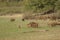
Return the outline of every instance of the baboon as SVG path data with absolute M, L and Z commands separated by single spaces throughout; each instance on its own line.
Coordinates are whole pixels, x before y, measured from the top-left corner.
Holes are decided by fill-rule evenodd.
M 38 28 L 38 23 L 32 22 L 31 21 L 28 25 L 27 23 L 28 27 L 37 28 Z
M 31 24 L 27 24 L 27 25 L 30 29 L 31 25 Z

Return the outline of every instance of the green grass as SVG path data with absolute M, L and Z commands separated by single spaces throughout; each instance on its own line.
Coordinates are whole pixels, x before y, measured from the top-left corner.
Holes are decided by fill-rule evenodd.
M 10 18 L 0 17 L 0 40 L 38 40 L 36 39 L 41 40 L 60 40 L 60 34 L 59 30 L 60 32 L 60 27 L 58 26 L 54 27 L 50 27 L 45 25 L 41 26 L 38 27 L 40 28 L 29 28 L 28 29 L 27 24 L 30 22 L 35 20 L 26 20 L 24 22 L 20 20 L 22 19 L 18 18 L 14 18 L 17 19 L 13 22 L 10 21 Z M 36 31 L 37 29 L 38 31 L 41 30 L 50 30 L 46 32 L 43 31 L 41 32 L 30 32 L 32 31 Z M 41 22 L 43 22 L 45 23 L 46 22 L 42 20 L 42 21 L 38 20 L 38 21 L 36 20 L 37 21 L 34 21 L 39 23 L 39 25 L 44 23 Z M 21 25 L 21 28 L 18 28 L 18 25 Z

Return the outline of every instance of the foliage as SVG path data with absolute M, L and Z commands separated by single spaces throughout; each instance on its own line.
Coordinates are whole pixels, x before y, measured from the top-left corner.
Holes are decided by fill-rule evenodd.
M 26 11 L 31 12 L 36 12 L 34 13 L 38 12 L 38 13 L 47 11 L 51 9 L 58 10 L 60 10 L 60 0 L 0 0 L 0 7 L 21 7 L 20 11 L 21 9 L 23 13 L 24 12 L 28 12 Z M 19 11 L 19 10 L 18 9 L 18 11 Z
M 24 1 L 26 2 L 25 7 L 26 8 L 31 10 L 31 9 L 35 11 L 33 12 L 40 10 L 38 11 L 44 10 L 45 12 L 47 8 L 48 11 L 50 9 L 54 9 L 54 11 L 56 7 L 58 8 L 59 6 L 60 8 L 59 4 L 60 6 L 60 4 L 56 2 L 60 2 L 59 0 L 26 0 L 28 1 Z M 57 6 L 58 5 L 58 7 Z

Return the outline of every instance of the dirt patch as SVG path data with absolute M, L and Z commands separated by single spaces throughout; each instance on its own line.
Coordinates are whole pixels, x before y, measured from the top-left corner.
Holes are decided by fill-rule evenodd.
M 10 15 L 0 16 L 1 17 L 14 17 L 12 18 L 17 17 L 22 17 L 24 15 L 22 14 L 12 14 L 14 15 Z

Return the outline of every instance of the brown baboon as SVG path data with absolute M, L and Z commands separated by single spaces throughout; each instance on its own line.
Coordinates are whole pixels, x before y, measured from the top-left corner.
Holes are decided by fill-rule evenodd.
M 27 25 L 30 29 L 31 25 L 31 24 L 27 24 Z
M 31 22 L 27 25 L 29 26 L 27 27 L 38 28 L 38 23 L 32 22 Z

